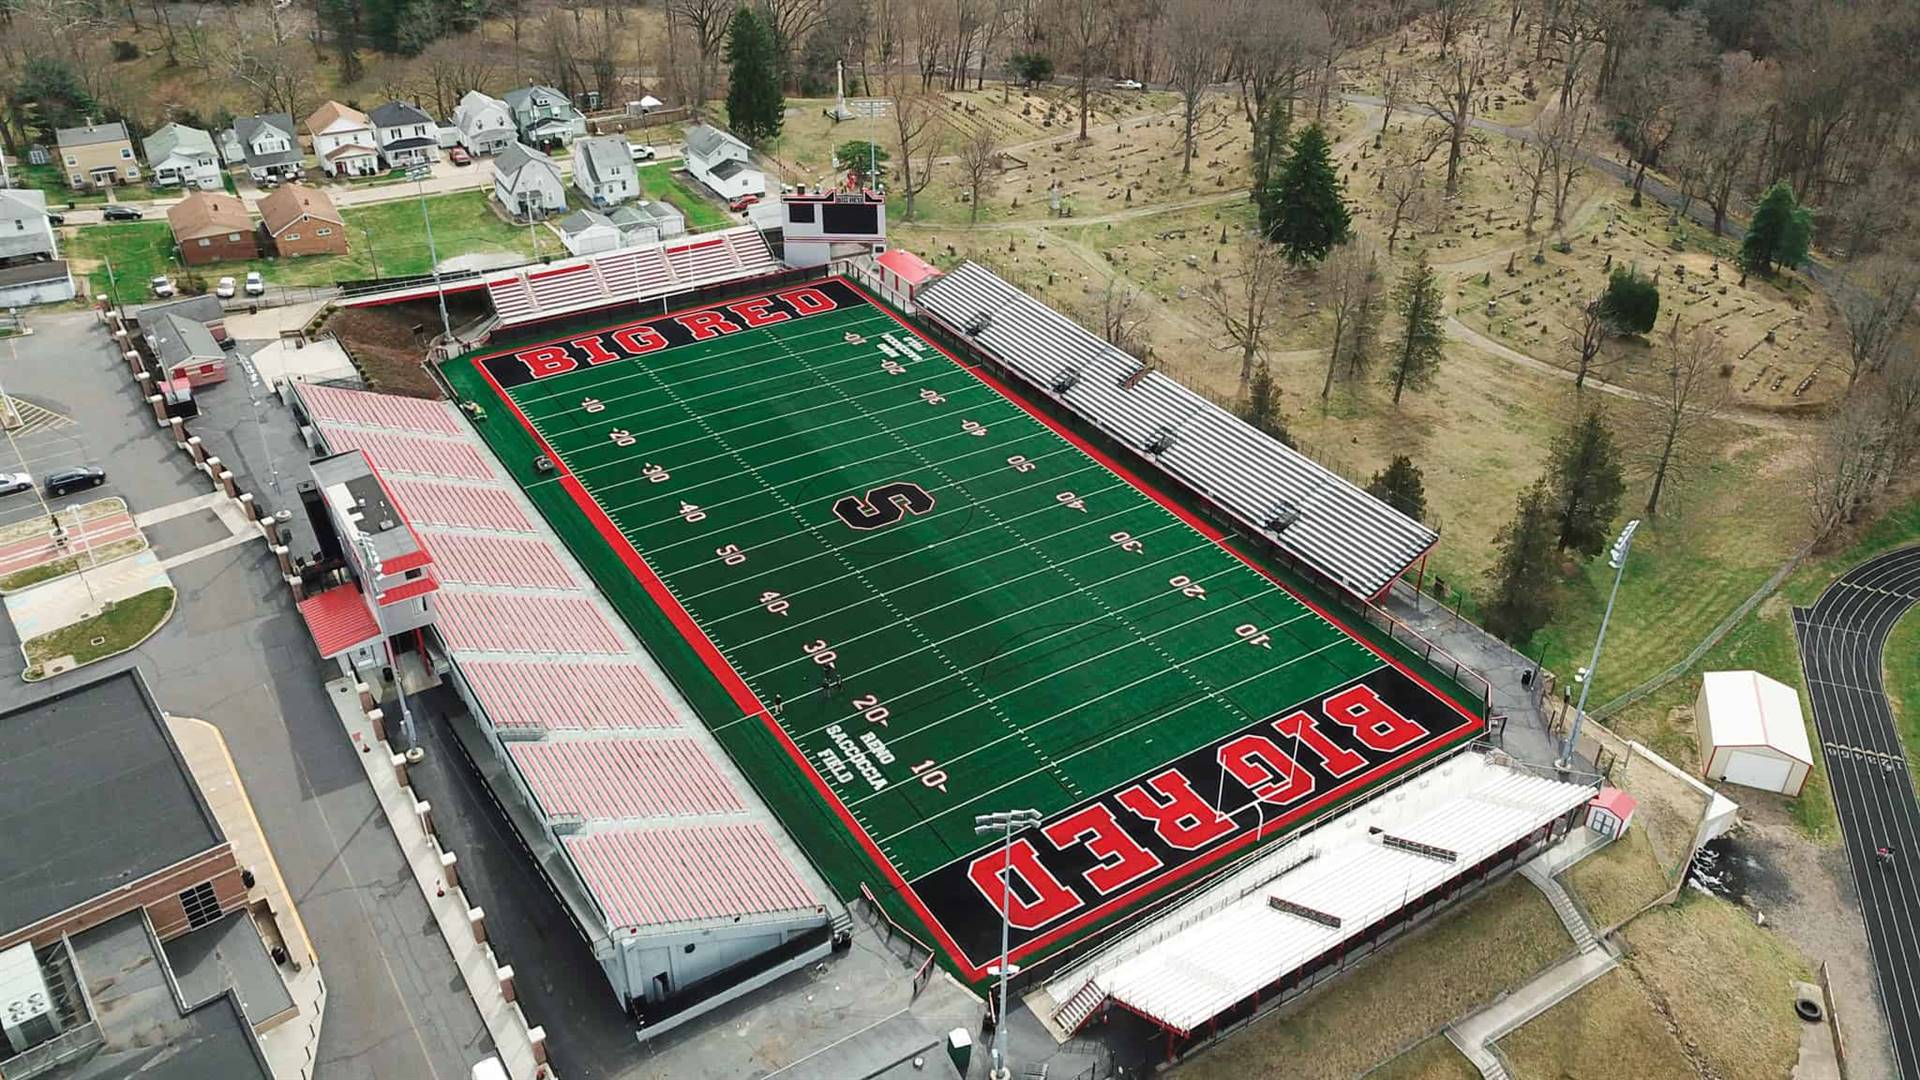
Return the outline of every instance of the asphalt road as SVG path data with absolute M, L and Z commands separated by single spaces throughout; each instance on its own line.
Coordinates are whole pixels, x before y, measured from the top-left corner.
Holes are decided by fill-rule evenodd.
M 1920 810 L 1883 681 L 1882 660 L 1887 636 L 1904 612 L 1920 599 L 1920 546 L 1884 554 L 1854 568 L 1828 587 L 1812 607 L 1793 611 L 1800 657 L 1852 873 L 1855 878 L 1897 1075 L 1920 1079 Z M 1897 853 L 1891 861 L 1880 860 L 1876 850 L 1885 845 Z

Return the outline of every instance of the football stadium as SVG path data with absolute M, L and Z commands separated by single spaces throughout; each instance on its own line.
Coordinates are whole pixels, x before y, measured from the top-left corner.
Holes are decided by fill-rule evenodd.
M 941 969 L 979 993 L 998 973 L 1003 929 L 1029 1005 L 1063 1038 L 1113 1004 L 1167 1033 L 1167 1050 L 1300 992 L 1565 833 L 1593 794 L 1590 785 L 1526 771 L 1488 746 L 1488 685 L 1372 603 L 1418 566 L 1438 534 L 1079 327 L 974 262 L 939 272 L 902 251 L 783 267 L 753 228 L 457 282 L 493 312 L 485 342 L 434 364 L 452 405 L 311 385 L 295 391 L 327 469 L 371 477 L 426 559 L 425 626 L 478 724 L 467 751 L 644 1034 L 683 1021 L 844 944 L 859 910 L 911 949 L 917 986 Z M 976 817 L 1030 810 L 1033 826 L 990 833 Z

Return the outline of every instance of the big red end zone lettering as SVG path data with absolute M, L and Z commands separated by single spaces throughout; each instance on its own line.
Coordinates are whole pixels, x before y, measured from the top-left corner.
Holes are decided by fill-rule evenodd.
M 774 325 L 866 302 L 842 280 L 831 279 L 766 295 L 717 304 L 705 309 L 688 311 L 525 347 L 479 361 L 502 389 L 605 364 L 631 360 L 739 331 Z
M 1290 707 L 1049 818 L 1040 827 L 1017 834 L 1012 849 L 1011 941 L 1016 957 L 1027 943 L 1056 938 L 1141 899 L 1184 871 L 1194 871 L 1368 787 L 1416 761 L 1478 732 L 1481 721 L 1452 708 L 1396 668 L 1383 667 L 1353 682 Z M 1003 851 L 997 842 L 916 879 L 911 884 L 971 963 L 980 968 L 998 956 Z

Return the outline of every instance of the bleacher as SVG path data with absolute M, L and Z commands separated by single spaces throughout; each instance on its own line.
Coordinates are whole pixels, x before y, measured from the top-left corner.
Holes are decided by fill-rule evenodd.
M 559 261 L 548 265 L 523 267 L 490 276 L 485 285 L 503 327 L 619 304 L 648 300 L 724 282 L 770 274 L 781 269 L 759 232 L 750 226 Z

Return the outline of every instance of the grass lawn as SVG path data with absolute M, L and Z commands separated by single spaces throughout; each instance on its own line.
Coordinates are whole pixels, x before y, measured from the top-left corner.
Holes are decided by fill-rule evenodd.
M 689 232 L 696 232 L 729 227 L 740 223 L 733 215 L 711 197 L 697 190 L 674 172 L 680 166 L 675 162 L 660 162 L 638 168 L 637 173 L 641 188 L 646 198 L 666 202 L 677 208 L 685 215 Z
M 1443 1035 L 1436 1035 L 1365 1075 L 1366 1080 L 1479 1080 L 1480 1074 L 1477 1068 L 1456 1050 L 1450 1041 Z
M 137 646 L 158 629 L 173 612 L 176 596 L 174 588 L 163 586 L 106 605 L 99 615 L 24 642 L 22 647 L 28 662 L 22 678 L 30 682 L 47 677 L 43 666 L 51 660 L 72 656 L 75 668 L 115 655 Z
M 1911 749 L 1920 746 L 1920 606 L 1909 610 L 1897 625 L 1888 640 L 1883 661 L 1887 690 L 1895 711 L 1903 744 L 1909 748 L 1909 769 L 1913 768 Z
M 1512 989 L 1570 950 L 1572 944 L 1543 896 L 1526 881 L 1515 876 L 1388 949 L 1298 1007 L 1267 1016 L 1199 1054 L 1175 1072 L 1186 1080 L 1233 1080 L 1284 1075 L 1291 1078 L 1355 1076 L 1425 1040 L 1445 1024 Z M 1434 1074 L 1403 1070 L 1387 1076 L 1422 1076 Z
M 135 536 L 100 545 L 85 551 L 25 568 L 0 578 L 0 594 L 15 592 L 33 585 L 68 575 L 80 569 L 83 558 L 90 556 L 89 566 L 97 566 L 144 550 L 148 546 L 143 536 Z
M 1616 926 L 1664 893 L 1671 884 L 1651 846 L 1645 828 L 1630 828 L 1626 836 L 1582 860 L 1562 876 L 1562 882 L 1580 903 L 1599 930 Z
M 68 189 L 58 167 L 52 164 L 42 165 L 23 165 L 9 166 L 9 171 L 16 185 L 25 188 L 35 188 L 45 192 L 49 209 L 56 212 L 70 204 L 91 205 L 107 202 L 106 194 L 99 192 L 76 192 Z
M 1516 1080 L 1613 1080 L 1622 1076 L 1641 1080 L 1691 1080 L 1696 1074 L 1687 1064 L 1682 1048 L 1654 1011 L 1629 971 L 1618 967 L 1500 1040 L 1497 1046 Z

